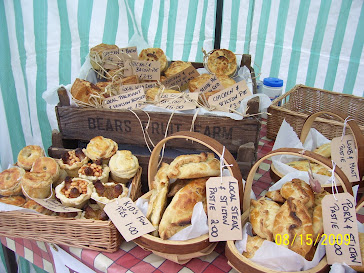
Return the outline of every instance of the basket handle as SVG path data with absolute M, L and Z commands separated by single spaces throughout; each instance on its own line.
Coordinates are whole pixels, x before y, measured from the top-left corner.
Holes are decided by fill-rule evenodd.
M 350 119 L 347 123 L 352 131 L 358 152 L 358 163 L 360 182 L 361 186 L 364 186 L 364 181 L 361 180 L 364 175 L 364 136 L 356 122 Z M 349 117 L 348 115 L 342 112 L 338 111 L 321 111 L 313 114 L 308 117 L 305 122 L 303 126 L 300 138 L 301 142 L 304 143 L 315 119 L 319 116 L 323 114 L 327 114 L 335 116 L 345 121 L 345 119 Z
M 332 169 L 332 162 L 328 159 L 324 157 L 313 152 L 295 148 L 281 148 L 276 150 L 275 150 L 268 153 L 257 161 L 253 166 L 250 171 L 247 178 L 245 185 L 244 191 L 243 206 L 243 212 L 250 209 L 250 193 L 251 193 L 254 176 L 260 164 L 265 160 L 273 156 L 280 155 L 290 155 L 299 156 L 312 161 L 321 165 L 322 165 L 328 169 Z M 340 168 L 335 168 L 335 178 L 339 180 L 340 184 L 345 191 L 353 195 L 352 186 L 348 179 Z
M 163 146 L 168 140 L 175 139 L 186 139 L 194 141 L 201 144 L 205 146 L 221 157 L 223 150 L 223 145 L 214 139 L 203 134 L 194 132 L 185 131 L 181 131 L 175 133 L 168 137 L 160 141 L 154 148 L 151 154 L 148 167 L 148 185 L 151 189 L 151 184 L 157 172 L 158 165 L 160 153 Z M 233 166 L 226 166 L 234 178 L 238 180 L 240 200 L 240 204 L 242 207 L 243 194 L 244 194 L 243 190 L 242 177 L 240 170 L 236 161 L 232 154 L 225 148 L 224 155 L 224 164 Z

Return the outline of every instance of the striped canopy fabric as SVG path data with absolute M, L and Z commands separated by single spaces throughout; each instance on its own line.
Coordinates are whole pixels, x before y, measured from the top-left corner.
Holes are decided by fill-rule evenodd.
M 56 90 L 57 86 L 71 84 L 78 75 L 90 48 L 100 43 L 116 44 L 120 47 L 137 46 L 139 51 L 146 47 L 159 47 L 163 49 L 170 60 L 177 60 L 201 62 L 203 58 L 202 48 L 208 52 L 213 49 L 216 41 L 220 41 L 220 48 L 227 48 L 238 54 L 250 54 L 261 79 L 268 76 L 278 77 L 284 80 L 286 91 L 298 83 L 334 91 L 362 96 L 364 88 L 359 84 L 364 81 L 363 38 L 360 29 L 364 29 L 363 0 L 323 0 L 319 1 L 307 0 L 204 0 L 200 1 L 194 0 L 154 0 L 148 1 L 136 0 L 4 0 L 0 2 L 0 58 L 0 169 L 5 169 L 16 161 L 18 152 L 26 145 L 35 144 L 47 149 L 51 144 L 51 130 L 58 127 L 51 118 L 54 113 L 54 105 L 47 105 L 42 96 L 46 90 Z M 215 19 L 217 14 L 222 14 L 221 31 L 215 31 L 215 26 L 219 30 L 219 22 Z

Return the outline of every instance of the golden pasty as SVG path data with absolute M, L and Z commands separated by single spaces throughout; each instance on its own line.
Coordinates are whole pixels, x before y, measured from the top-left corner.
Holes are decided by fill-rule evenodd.
M 304 257 L 310 251 L 312 244 L 305 242 L 307 234 L 309 238 L 313 234 L 312 219 L 308 211 L 306 206 L 299 200 L 291 198 L 288 198 L 286 202 L 283 204 L 278 212 L 274 221 L 273 233 L 274 237 L 281 236 L 282 239 L 288 237 L 289 243 L 288 245 L 282 244 L 282 246 L 287 247 L 293 251 L 299 254 Z M 297 238 L 304 238 L 301 243 L 301 240 L 297 240 Z M 294 241 L 295 235 L 296 239 Z
M 52 176 L 51 174 L 44 172 L 39 173 L 33 172 L 26 172 L 23 176 L 21 180 L 22 187 L 24 195 L 33 198 L 37 198 L 44 199 L 50 197 L 51 193 L 52 183 L 53 183 Z
M 148 61 L 159 61 L 160 63 L 160 72 L 162 72 L 166 70 L 168 64 L 166 56 L 163 50 L 159 48 L 146 48 L 141 51 L 139 55 L 139 60 Z
M 162 162 L 161 166 L 158 170 L 151 184 L 151 189 L 154 189 L 161 185 L 168 184 L 169 182 L 168 174 L 169 164 Z
M 197 89 L 203 86 L 210 78 L 214 76 L 215 75 L 209 74 L 201 74 L 201 75 L 191 80 L 188 85 L 190 92 L 193 92 Z M 236 83 L 235 80 L 225 75 L 216 75 L 216 76 L 222 85 L 218 90 L 222 90 L 229 87 L 230 86 L 234 85 Z
M 17 159 L 17 165 L 22 168 L 26 170 L 30 170 L 31 169 L 34 162 L 37 158 L 45 156 L 44 151 L 40 146 L 36 145 L 28 145 L 23 148 L 19 153 Z
M 115 181 L 119 183 L 126 183 L 133 177 L 134 177 L 139 168 L 139 162 L 136 156 L 132 154 L 132 152 L 128 150 L 120 150 L 116 152 L 116 154 L 111 157 L 109 164 L 111 174 L 111 178 Z
M 223 74 L 228 76 L 232 76 L 235 72 L 237 68 L 237 63 L 235 54 L 231 51 L 226 49 L 215 49 L 209 56 L 208 55 L 207 66 L 210 72 L 214 74 Z
M 29 199 L 23 206 L 24 208 L 34 210 L 42 214 L 49 215 L 55 214 L 54 213 L 54 212 L 44 207 L 33 200 Z
M 3 203 L 10 205 L 12 205 L 16 206 L 21 207 L 25 204 L 26 200 L 23 197 L 19 196 L 5 196 L 7 197 L 2 197 L 0 198 L 0 202 Z
M 92 182 L 96 182 L 98 180 L 102 182 L 102 183 L 106 183 L 108 181 L 109 177 L 110 169 L 106 164 L 102 164 L 102 160 L 100 159 L 98 160 L 97 160 L 93 163 L 88 163 L 82 166 L 78 171 L 78 176 L 81 178 L 86 179 Z
M 248 234 L 246 246 L 246 251 L 245 251 L 241 254 L 247 258 L 252 258 L 255 254 L 256 251 L 260 248 L 264 241 L 265 240 L 258 236 L 249 236 Z
M 117 51 L 119 50 L 118 46 L 101 43 L 91 48 L 89 54 L 90 58 L 90 62 L 94 70 L 101 71 L 103 71 L 103 56 L 102 56 L 104 51 L 109 50 L 113 50 Z
M 40 157 L 34 162 L 32 167 L 31 172 L 45 172 L 51 174 L 53 183 L 54 182 L 57 181 L 60 175 L 60 167 L 56 160 L 50 157 Z
M 172 197 L 182 188 L 188 184 L 191 180 L 192 179 L 177 179 L 176 181 L 171 184 L 170 184 L 167 197 Z
M 88 104 L 93 103 L 92 99 L 92 95 L 94 101 L 95 99 L 101 103 L 103 99 L 98 98 L 102 92 L 102 91 L 99 87 L 92 83 L 88 81 L 77 78 L 76 79 L 73 84 L 70 91 L 73 98 L 84 103 Z
M 69 207 L 82 208 L 87 202 L 90 198 L 93 190 L 93 186 L 91 182 L 85 179 L 79 178 L 73 178 L 67 177 L 65 181 L 64 181 L 55 188 L 56 193 L 56 197 L 60 200 L 62 204 Z
M 154 87 L 145 91 L 146 96 L 146 100 L 149 101 L 153 101 L 159 98 L 160 98 L 161 95 L 165 93 L 180 93 L 182 92 L 171 89 L 168 89 L 164 88 L 164 89 L 156 87 Z
M 331 176 L 331 172 L 329 170 L 322 166 L 318 164 L 312 162 L 308 163 L 310 162 L 307 160 L 300 160 L 298 161 L 292 161 L 286 164 L 300 171 L 309 171 L 309 163 L 311 166 L 312 172 L 318 174 L 322 175 Z
M 271 199 L 276 202 L 283 203 L 285 202 L 285 200 L 282 196 L 280 192 L 280 188 L 279 190 L 269 191 L 265 194 L 265 196 Z
M 126 197 L 128 194 L 128 188 L 123 184 L 119 183 L 109 182 L 104 184 L 99 181 L 96 181 L 93 185 L 93 190 L 91 196 L 92 199 L 96 201 L 99 206 L 103 209 L 107 203 L 113 202 L 114 201 L 118 198 Z
M 314 204 L 314 193 L 311 188 L 305 181 L 298 179 L 293 179 L 293 180 L 284 184 L 281 189 L 280 192 L 283 198 L 287 199 L 291 197 L 292 198 L 297 199 L 299 200 L 309 208 L 312 208 Z
M 202 152 L 201 154 L 181 155 L 175 158 L 170 164 L 168 172 L 168 177 L 176 179 L 187 179 L 204 177 L 211 176 L 220 176 L 220 164 L 219 160 L 215 158 L 213 153 L 208 153 Z
M 200 178 L 192 181 L 176 193 L 171 202 L 167 207 L 164 213 L 159 226 L 159 234 L 162 239 L 167 239 L 169 238 L 181 230 L 191 225 L 191 220 L 195 204 L 202 201 L 206 212 L 206 182 L 208 178 Z
M 318 242 L 320 241 L 320 237 L 323 233 L 323 227 L 322 208 L 322 200 L 325 196 L 331 194 L 326 191 L 323 191 L 320 193 L 315 194 L 314 204 L 312 220 L 313 222 L 313 231 L 314 229 L 313 237 L 314 242 L 318 236 L 319 237 Z
M 108 164 L 109 161 L 111 157 L 115 154 L 118 149 L 118 144 L 114 141 L 113 140 L 108 138 L 104 138 L 103 136 L 97 136 L 93 138 L 92 138 L 88 144 L 87 143 L 86 149 L 83 149 L 84 154 L 89 158 L 94 161 L 99 160 L 97 159 L 102 159 L 104 164 Z
M 77 148 L 77 149 L 65 152 L 62 156 L 60 160 L 58 160 L 58 164 L 59 164 L 61 169 L 65 170 L 69 176 L 73 177 L 77 177 L 79 168 L 84 165 L 89 161 L 89 159 L 84 153 L 81 148 Z
M 165 72 L 165 75 L 167 78 L 179 73 L 180 72 L 192 65 L 190 62 L 179 61 L 176 61 L 172 62 L 170 66 L 169 66 Z
M 273 201 L 268 200 L 263 197 L 258 200 L 251 200 L 250 214 L 249 218 L 254 232 L 259 236 L 264 239 L 271 241 L 273 241 L 273 227 L 275 218 L 280 208 L 280 205 Z
M 17 167 L 12 167 L 8 169 L 7 169 L 0 173 L 0 195 L 5 196 L 20 195 L 22 194 L 21 183 L 21 179 L 24 174 L 25 174 L 25 170 L 21 168 Z
M 314 152 L 327 158 L 330 158 L 331 156 L 331 142 L 324 144 L 318 147 L 314 150 Z
M 361 254 L 362 262 L 362 266 L 357 266 L 351 265 L 350 267 L 358 272 L 364 272 L 364 233 L 359 232 L 359 241 Z

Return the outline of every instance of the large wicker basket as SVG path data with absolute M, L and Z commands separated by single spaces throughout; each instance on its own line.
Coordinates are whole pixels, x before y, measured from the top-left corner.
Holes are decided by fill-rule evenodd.
M 152 251 L 157 255 L 175 262 L 181 264 L 187 263 L 190 259 L 202 256 L 207 255 L 213 251 L 217 243 L 210 243 L 208 233 L 197 238 L 184 241 L 178 241 L 166 240 L 147 234 L 133 240 L 134 242 L 143 248 Z M 150 158 L 148 170 L 148 175 L 149 189 L 153 188 L 151 184 L 157 171 L 160 151 L 166 142 L 173 139 L 184 139 L 197 142 L 209 148 L 219 156 L 221 156 L 223 151 L 223 146 L 215 140 L 203 134 L 192 132 L 178 132 L 160 141 L 154 148 Z M 239 188 L 240 204 L 242 204 L 243 191 L 242 176 L 235 160 L 231 153 L 227 150 L 225 150 L 224 157 L 224 162 L 232 175 L 238 180 Z M 189 145 L 187 141 L 185 145 Z
M 249 174 L 245 185 L 244 192 L 243 206 L 242 225 L 244 226 L 247 221 L 249 221 L 250 201 L 250 195 L 252 188 L 253 179 L 261 163 L 272 156 L 284 154 L 287 155 L 293 155 L 305 158 L 313 161 L 329 169 L 333 168 L 330 160 L 314 153 L 309 151 L 303 151 L 299 149 L 289 148 L 281 148 L 283 149 L 278 149 L 269 153 L 256 162 L 252 168 Z M 242 255 L 235 246 L 235 241 L 228 241 L 225 248 L 225 254 L 228 260 L 229 264 L 239 272 L 261 273 L 264 272 L 278 273 L 282 271 L 272 270 L 257 264 Z M 340 190 L 348 192 L 353 195 L 353 192 L 349 181 L 343 172 L 339 168 L 335 168 L 335 177 L 341 184 Z M 329 271 L 329 267 L 325 256 L 316 267 L 305 271 L 299 271 L 308 273 L 321 272 L 321 273 Z M 325 189 L 328 191 L 331 189 Z
M 109 252 L 114 252 L 118 250 L 123 239 L 116 227 L 111 221 L 107 221 L 84 219 L 77 219 L 65 218 L 57 216 L 50 216 L 41 214 L 18 211 L 9 211 L 5 212 L 0 212 L 0 236 L 29 239 L 80 248 Z M 135 201 L 141 194 L 140 185 L 141 167 L 132 181 L 134 189 L 132 192 L 132 197 Z
M 286 93 L 274 100 L 268 109 L 269 114 L 267 124 L 267 137 L 271 139 L 275 139 L 284 118 L 293 128 L 298 135 L 300 135 L 305 121 L 309 115 L 321 111 L 328 111 L 337 110 L 347 114 L 351 118 L 355 120 L 364 135 L 364 98 L 310 87 L 302 85 L 297 85 Z M 328 114 L 316 119 L 312 126 L 322 133 L 325 136 L 330 139 L 341 135 L 343 126 L 342 121 Z

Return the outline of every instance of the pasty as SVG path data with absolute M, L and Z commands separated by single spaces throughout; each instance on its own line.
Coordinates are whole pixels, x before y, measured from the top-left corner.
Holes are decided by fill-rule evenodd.
M 8 169 L 7 169 L 0 173 L 0 195 L 4 196 L 21 195 L 22 193 L 21 184 L 20 182 L 22 177 L 25 173 L 25 170 L 19 167 L 12 167 Z
M 209 74 L 201 74 L 201 75 L 191 80 L 188 85 L 189 87 L 190 92 L 194 92 L 197 89 L 203 86 L 210 78 L 214 76 L 215 75 Z M 236 83 L 235 80 L 225 75 L 221 74 L 216 76 L 222 85 L 218 90 L 222 90 L 229 87 L 230 86 L 234 85 Z
M 314 193 L 311 188 L 305 181 L 298 179 L 293 179 L 293 180 L 284 184 L 281 189 L 280 192 L 283 198 L 287 199 L 291 197 L 292 198 L 297 199 L 299 200 L 309 208 L 312 208 L 314 204 Z
M 279 190 L 269 191 L 265 194 L 265 196 L 276 202 L 283 203 L 285 202 L 285 200 L 282 196 L 280 192 L 280 188 Z
M 44 207 L 33 200 L 28 200 L 23 206 L 24 208 L 34 210 L 42 214 L 49 215 L 53 215 L 54 213 L 54 212 Z
M 311 165 L 312 172 L 318 174 L 322 175 L 331 176 L 331 172 L 329 170 L 322 166 L 312 162 L 308 163 L 310 162 L 307 160 L 301 160 L 297 161 L 292 161 L 286 164 L 300 171 L 310 171 L 309 164 Z
M 327 158 L 330 158 L 331 156 L 331 142 L 324 144 L 318 147 L 314 150 L 314 152 Z
M 10 205 L 12 205 L 16 206 L 21 207 L 25 204 L 26 200 L 21 196 L 5 196 L 7 197 L 2 197 L 0 198 L 0 202 L 3 203 Z
M 192 65 L 190 62 L 179 61 L 176 61 L 172 62 L 170 66 L 169 66 L 165 72 L 165 75 L 167 78 L 179 73 L 180 72 Z
M 148 61 L 159 61 L 160 63 L 160 72 L 162 72 L 166 70 L 168 64 L 166 56 L 163 50 L 159 48 L 146 48 L 141 51 L 139 55 L 139 60 Z
M 215 49 L 209 56 L 208 55 L 207 66 L 210 72 L 214 74 L 223 74 L 228 76 L 232 76 L 235 72 L 237 68 L 237 63 L 235 54 L 231 51 L 226 49 Z
M 180 93 L 182 92 L 171 89 L 162 89 L 157 87 L 153 87 L 145 91 L 146 96 L 146 100 L 149 101 L 155 101 L 157 97 L 157 100 L 159 100 L 160 96 L 165 93 Z

